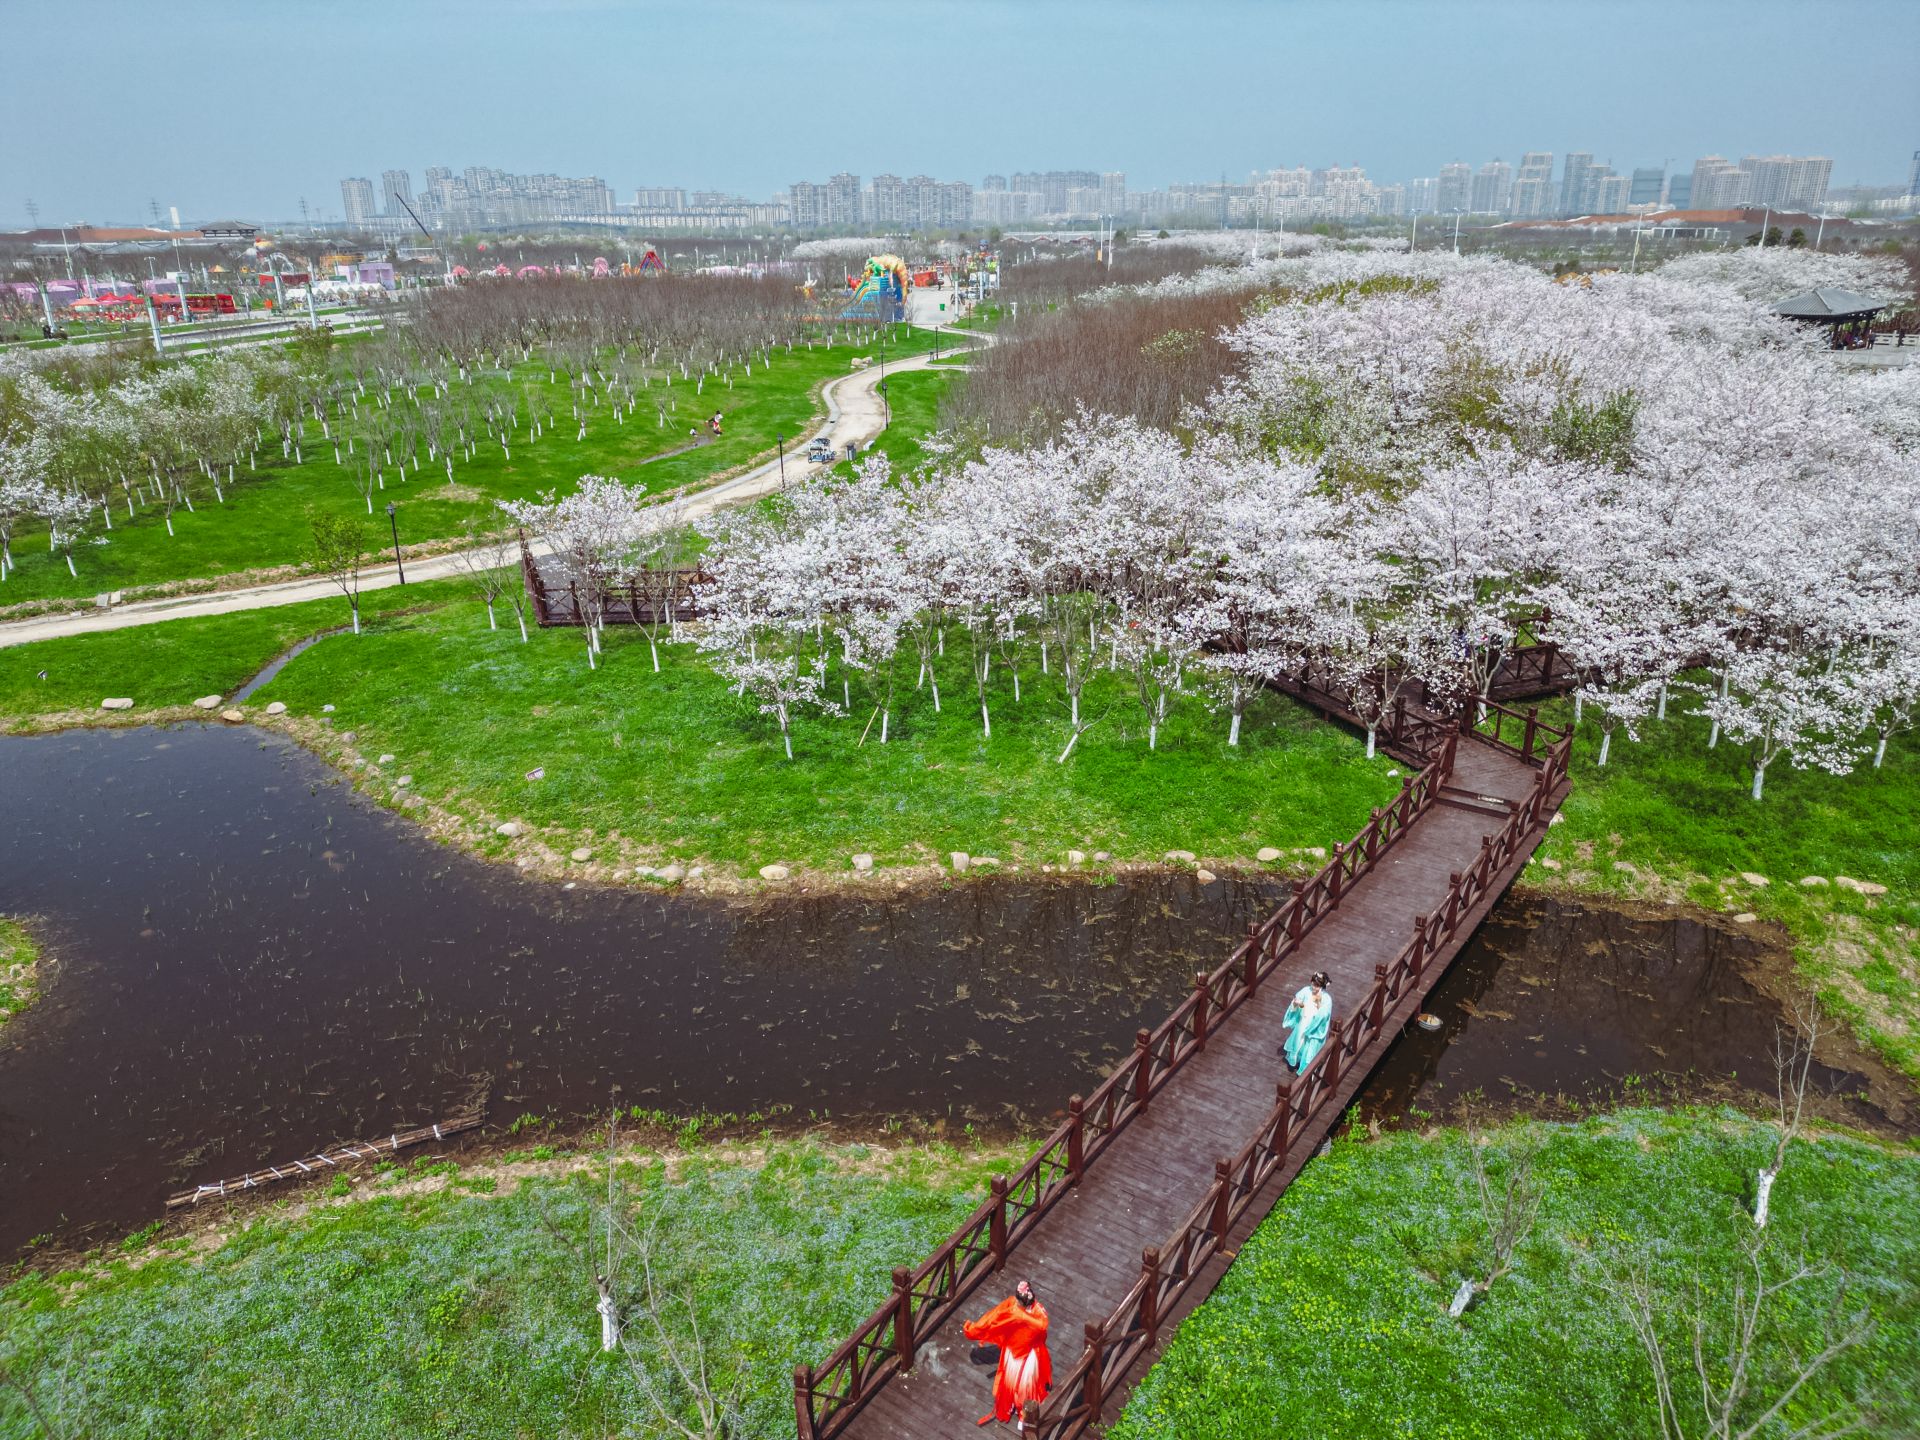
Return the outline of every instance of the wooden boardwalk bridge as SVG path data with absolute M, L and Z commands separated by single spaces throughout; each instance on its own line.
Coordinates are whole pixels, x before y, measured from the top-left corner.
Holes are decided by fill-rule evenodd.
M 893 1295 L 821 1364 L 794 1372 L 799 1437 L 961 1437 L 990 1406 L 991 1371 L 971 1365 L 961 1321 L 997 1301 L 1018 1276 L 1031 1279 L 1050 1312 L 1055 1384 L 1029 1433 L 1067 1440 L 1113 1416 L 1179 1321 L 1212 1290 L 1239 1247 L 1329 1132 L 1357 1089 L 1533 852 L 1567 790 L 1568 734 L 1491 701 L 1456 720 L 1416 703 L 1397 704 L 1378 729 L 1385 749 L 1421 769 L 1351 843 L 1344 845 L 1211 975 L 1197 975 L 1191 995 L 1088 1096 L 1070 1100 L 1067 1121 L 923 1263 L 893 1272 Z M 1283 1014 L 1296 990 L 1314 970 L 1329 972 L 1336 1016 L 1327 1044 L 1302 1076 L 1291 1080 L 1279 1057 Z M 1496 675 L 1495 694 L 1564 689 L 1563 661 L 1542 646 L 1516 655 Z M 1354 720 L 1345 698 L 1328 683 L 1303 675 L 1277 685 L 1336 718 Z

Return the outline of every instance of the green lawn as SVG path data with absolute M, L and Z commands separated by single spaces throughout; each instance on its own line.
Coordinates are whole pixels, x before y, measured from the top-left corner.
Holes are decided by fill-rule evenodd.
M 1680 1326 L 1696 1277 L 1722 1297 L 1740 1277 L 1752 1175 L 1773 1153 L 1769 1132 L 1736 1115 L 1634 1111 L 1551 1129 L 1534 1171 L 1544 1183 L 1544 1205 L 1513 1269 L 1459 1322 L 1445 1313 L 1456 1284 L 1484 1260 L 1484 1228 L 1460 1134 L 1393 1134 L 1373 1143 L 1341 1142 L 1304 1172 L 1242 1250 L 1217 1292 L 1188 1319 L 1109 1433 L 1117 1440 L 1259 1440 L 1289 1436 L 1418 1437 L 1422 1440 L 1583 1440 L 1595 1436 L 1658 1440 L 1649 1363 L 1612 1299 L 1582 1273 L 1622 1274 L 1634 1256 L 1652 1267 L 1676 1380 L 1690 1383 L 1694 1369 Z M 1870 1308 L 1877 1331 L 1789 1408 L 1781 1436 L 1825 1406 L 1847 1408 L 1857 1385 L 1881 1390 L 1882 1422 L 1862 1433 L 1905 1436 L 1920 1424 L 1920 1253 L 1920 1155 L 1830 1137 L 1795 1146 L 1774 1192 L 1768 1265 L 1779 1268 L 1798 1250 L 1848 1273 L 1847 1306 Z M 1789 1296 L 1760 1334 L 1754 1393 L 1775 1394 L 1787 1347 L 1818 1349 L 1822 1289 L 1818 1283 Z M 1701 1413 L 1682 1388 L 1683 1412 L 1691 1428 Z M 1488 1165 L 1499 1185 L 1503 1141 Z
M 0 648 L 0 728 L 30 728 L 33 718 L 84 712 L 89 718 L 138 721 L 154 711 L 182 707 L 207 694 L 229 695 L 273 658 L 303 638 L 350 623 L 348 604 L 344 597 L 223 615 L 187 619 Z M 361 598 L 363 624 L 377 630 L 383 616 L 417 606 L 443 604 L 467 593 L 458 581 L 440 581 L 368 591 Z M 99 701 L 110 696 L 134 699 L 134 709 L 126 712 L 100 712 Z
M 402 483 L 390 471 L 386 488 L 372 496 L 377 510 L 392 500 L 403 544 L 455 537 L 468 517 L 498 517 L 494 502 L 571 488 L 584 472 L 643 482 L 655 493 L 692 486 L 774 453 L 776 432 L 800 445 L 818 415 L 814 392 L 874 345 L 842 344 L 775 352 L 771 367 L 734 373 L 734 384 L 708 377 L 701 393 L 681 379 L 640 391 L 639 409 L 617 424 L 606 406 L 590 410 L 586 438 L 577 441 L 567 376 L 549 383 L 544 363 L 518 366 L 510 379 L 497 376 L 476 383 L 476 393 L 507 388 L 544 391 L 555 418 L 541 440 L 512 442 L 510 458 L 483 437 L 471 462 L 456 455 L 452 480 L 419 449 L 421 468 Z M 76 576 L 46 546 L 44 529 L 17 534 L 12 547 L 20 568 L 0 586 L 0 605 L 56 597 L 76 597 L 297 564 L 308 544 L 307 511 L 315 506 L 366 516 L 366 504 L 315 423 L 309 421 L 301 464 L 280 458 L 277 444 L 261 448 L 258 475 L 238 475 L 221 505 L 203 482 L 195 486 L 195 513 L 177 508 L 170 537 L 160 507 L 144 504 L 130 520 L 123 499 L 116 502 L 112 531 L 102 529 L 96 512 L 92 540 L 75 549 Z M 930 332 L 900 329 L 888 347 L 889 356 L 919 354 L 931 346 Z M 711 442 L 687 434 L 716 409 L 724 413 L 723 437 Z M 391 542 L 384 514 L 366 517 L 369 543 L 381 550 Z M 672 407 L 661 425 L 653 401 L 668 396 Z M 693 443 L 687 454 L 667 453 Z
M 38 948 L 23 923 L 0 914 L 0 1026 L 30 1004 L 37 989 L 37 972 Z
M 1529 876 L 1592 889 L 1678 894 L 1712 909 L 1751 913 L 1786 924 L 1796 938 L 1803 972 L 1818 985 L 1827 1004 L 1853 1021 L 1893 1064 L 1920 1080 L 1920 778 L 1920 740 L 1896 736 L 1881 769 L 1865 766 L 1846 776 L 1795 770 L 1783 759 L 1770 767 L 1762 801 L 1750 800 L 1750 761 L 1743 747 L 1706 748 L 1707 726 L 1674 704 L 1666 721 L 1648 723 L 1638 744 L 1616 732 L 1606 768 L 1595 765 L 1600 736 L 1591 719 L 1575 742 L 1570 798 L 1539 854 L 1560 867 L 1557 876 L 1536 866 Z M 1887 895 L 1865 896 L 1836 885 L 1801 886 L 1808 876 L 1832 882 L 1839 875 L 1889 888 Z M 1767 876 L 1765 888 L 1742 881 L 1742 871 Z
M 1155 754 L 1146 749 L 1144 716 L 1110 676 L 1089 685 L 1083 706 L 1105 715 L 1063 765 L 1054 762 L 1068 735 L 1063 694 L 1029 659 L 1018 705 L 1005 667 L 994 672 L 994 735 L 983 740 L 957 633 L 941 666 L 945 712 L 935 715 L 928 691 L 914 692 L 915 662 L 903 656 L 888 744 L 859 743 L 871 706 L 846 719 L 799 718 L 793 761 L 784 760 L 775 723 L 738 697 L 687 646 L 664 649 L 664 672 L 652 672 L 643 635 L 610 630 L 602 668 L 589 672 L 580 631 L 539 631 L 526 646 L 508 629 L 490 632 L 474 602 L 392 619 L 364 636 L 331 638 L 296 658 L 253 702 L 284 701 L 298 718 L 333 703 L 332 735 L 352 731 L 360 754 L 393 753 L 416 794 L 478 824 L 467 833 L 483 849 L 505 848 L 490 824 L 517 818 L 559 853 L 584 844 L 605 864 L 644 857 L 752 869 L 774 861 L 844 872 L 853 852 L 873 852 L 881 865 L 943 860 L 950 851 L 1059 863 L 1069 847 L 1152 861 L 1175 848 L 1215 857 L 1250 857 L 1260 846 L 1326 845 L 1353 832 L 1396 788 L 1384 762 L 1367 763 L 1357 742 L 1278 696 L 1255 706 L 1238 749 L 1225 746 L 1225 722 L 1192 701 L 1179 704 Z
M 206 1255 L 192 1255 L 189 1241 L 129 1241 L 126 1253 L 69 1273 L 21 1278 L 0 1292 L 0 1373 L 25 1380 L 61 1435 L 334 1438 L 665 1435 L 620 1357 L 601 1354 L 592 1275 L 604 1240 L 605 1166 L 591 1163 L 567 1177 L 525 1179 L 454 1173 L 432 1194 L 385 1194 L 405 1171 L 354 1187 L 373 1199 L 321 1208 L 301 1219 L 266 1218 Z M 919 1149 L 892 1151 L 778 1141 L 763 1151 L 624 1160 L 616 1203 L 636 1228 L 652 1229 L 655 1275 L 676 1337 L 688 1334 L 684 1297 L 697 1313 L 717 1389 L 741 1394 L 739 1435 L 780 1435 L 792 1430 L 792 1367 L 817 1361 L 885 1296 L 891 1267 L 923 1254 L 978 1203 L 1005 1154 Z M 41 1436 L 18 1391 L 0 1383 L 0 1436 Z M 630 1328 L 648 1374 L 674 1395 L 649 1329 L 637 1316 Z M 631 1305 L 640 1291 L 638 1263 L 629 1260 L 617 1291 Z

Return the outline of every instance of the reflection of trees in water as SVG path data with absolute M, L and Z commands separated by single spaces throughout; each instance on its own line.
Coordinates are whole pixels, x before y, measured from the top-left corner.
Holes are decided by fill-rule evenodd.
M 1443 1115 L 1464 1096 L 1478 1092 L 1496 1105 L 1520 1099 L 1608 1102 L 1624 1099 L 1697 1098 L 1771 1086 L 1773 1033 L 1780 1007 L 1746 978 L 1766 952 L 1761 942 L 1682 916 L 1661 920 L 1539 897 L 1503 902 L 1429 998 L 1426 1008 L 1442 1019 L 1442 1030 L 1431 1035 L 1409 1029 L 1370 1081 L 1360 1100 L 1369 1114 L 1404 1115 L 1410 1107 Z M 1814 1089 L 1857 1112 L 1864 1076 L 1816 1065 Z

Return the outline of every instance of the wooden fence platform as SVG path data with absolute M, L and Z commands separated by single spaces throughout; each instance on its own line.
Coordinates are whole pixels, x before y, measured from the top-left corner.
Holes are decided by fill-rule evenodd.
M 1241 1243 L 1336 1123 L 1343 1109 L 1534 850 L 1567 790 L 1568 735 L 1492 702 L 1470 723 L 1403 706 L 1385 741 L 1389 750 L 1425 767 L 1404 781 L 1401 794 L 1243 943 L 1155 1032 L 1140 1031 L 1135 1049 L 1090 1096 L 1070 1101 L 1067 1122 L 925 1262 L 894 1273 L 894 1294 L 821 1365 L 795 1371 L 796 1422 L 801 1438 L 961 1436 L 990 1408 L 991 1369 L 971 1365 L 960 1322 L 998 1301 L 1018 1277 L 1030 1278 L 1050 1311 L 1055 1382 L 1035 1432 L 1046 1440 L 1067 1440 L 1113 1416 L 1182 1316 L 1210 1292 Z M 1279 1057 L 1284 1009 L 1314 970 L 1330 973 L 1336 1027 L 1305 1075 L 1291 1081 Z M 1347 719 L 1340 695 L 1309 683 L 1282 686 Z

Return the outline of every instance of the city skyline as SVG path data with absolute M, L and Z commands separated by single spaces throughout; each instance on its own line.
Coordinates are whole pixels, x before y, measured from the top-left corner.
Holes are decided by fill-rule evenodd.
M 193 215 L 339 213 L 340 176 L 366 177 L 382 199 L 381 169 L 476 159 L 504 172 L 604 176 L 622 197 L 633 187 L 705 188 L 759 199 L 839 169 L 980 183 L 984 174 L 1078 162 L 1127 172 L 1141 190 L 1288 163 L 1365 168 L 1390 182 L 1409 183 L 1458 158 L 1518 160 L 1524 146 L 1589 153 L 1626 175 L 1674 156 L 1805 153 L 1832 156 L 1835 183 L 1901 184 L 1920 133 L 1920 104 L 1902 70 L 1920 47 L 1920 7 L 1865 0 L 1825 7 L 1819 27 L 1806 27 L 1804 7 L 1773 3 L 1662 8 L 1628 2 L 1597 11 L 1488 2 L 1429 10 L 1369 5 L 1206 6 L 1181 16 L 1150 5 L 931 5 L 924 27 L 876 27 L 859 7 L 725 1 L 728 42 L 716 46 L 707 22 L 668 7 L 594 0 L 530 7 L 480 0 L 457 9 L 438 0 L 385 9 L 346 0 L 338 14 L 357 37 L 352 66 L 287 67 L 262 53 L 170 98 L 167 124 L 140 118 L 141 99 L 103 93 L 64 113 L 62 143 L 17 154 L 0 214 L 18 221 L 29 197 L 46 217 L 133 218 L 155 201 Z M 58 63 L 24 68 L 0 98 L 0 115 L 22 134 L 66 100 Z M 25 50 L 57 56 L 71 35 L 75 7 L 20 0 L 11 31 Z M 859 86 L 811 85 L 789 114 L 770 100 L 858 33 L 864 59 Z M 313 143 L 250 144 L 304 108 L 329 117 Z M 1841 73 L 1873 106 L 1836 106 L 1814 73 Z M 182 0 L 177 19 L 187 30 L 220 14 L 203 0 Z M 114 154 L 112 166 L 72 166 L 70 153 Z M 1415 106 L 1419 123 L 1405 124 L 1393 95 Z M 712 106 L 718 88 L 738 91 L 738 105 Z M 1778 71 L 1783 46 L 1797 59 L 1792 76 Z M 181 145 L 182 135 L 203 132 L 215 143 Z M 103 18 L 127 6 L 82 6 Z M 1667 61 L 1688 54 L 1683 77 Z

